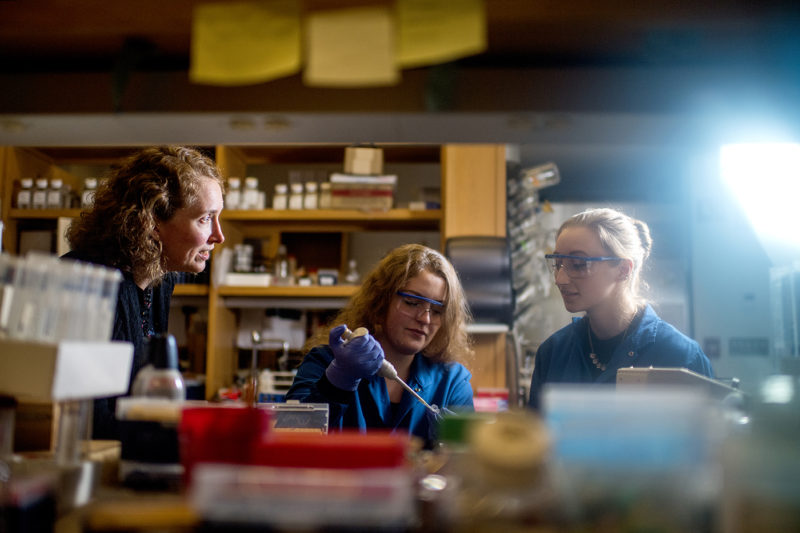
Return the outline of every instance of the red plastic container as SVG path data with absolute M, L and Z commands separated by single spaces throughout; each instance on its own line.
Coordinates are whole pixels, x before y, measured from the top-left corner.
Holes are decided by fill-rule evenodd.
M 185 471 L 185 480 L 187 487 L 191 480 L 192 469 L 197 463 L 206 462 L 242 464 L 251 464 L 260 443 L 266 439 L 270 430 L 271 413 L 263 409 L 222 405 L 187 408 L 183 410 L 178 432 L 179 436 L 180 458 Z

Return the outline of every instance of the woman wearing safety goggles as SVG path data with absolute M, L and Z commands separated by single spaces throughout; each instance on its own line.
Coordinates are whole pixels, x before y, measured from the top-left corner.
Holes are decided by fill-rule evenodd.
M 529 400 L 529 406 L 539 410 L 541 390 L 545 383 L 615 383 L 617 369 L 624 367 L 673 367 L 686 368 L 708 377 L 712 376 L 712 365 L 698 344 L 658 317 L 654 310 L 640 294 L 642 267 L 649 255 L 652 244 L 648 225 L 613 209 L 591 209 L 575 215 L 563 223 L 557 234 L 555 252 L 545 256 L 568 313 L 586 313 L 549 337 L 537 350 Z

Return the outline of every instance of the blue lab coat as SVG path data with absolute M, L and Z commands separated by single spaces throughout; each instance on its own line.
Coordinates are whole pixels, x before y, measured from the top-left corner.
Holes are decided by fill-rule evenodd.
M 325 371 L 334 358 L 330 346 L 325 345 L 314 348 L 306 355 L 286 396 L 287 400 L 298 400 L 305 403 L 327 403 L 329 407 L 329 429 L 356 428 L 364 432 L 368 428 L 400 429 L 422 438 L 429 446 L 435 438 L 436 420 L 418 400 L 405 391 L 398 406 L 393 410 L 384 378 L 377 376 L 362 379 L 356 391 L 347 391 L 337 388 L 328 381 Z M 455 411 L 474 410 L 470 372 L 460 363 L 436 363 L 419 353 L 414 356 L 407 384 L 429 404 Z
M 540 409 L 541 391 L 544 383 L 615 383 L 618 368 L 639 367 L 686 368 L 708 377 L 713 377 L 711 363 L 698 344 L 658 317 L 652 307 L 647 305 L 637 328 L 628 334 L 614 351 L 605 371 L 595 378 L 595 370 L 584 345 L 587 334 L 586 317 L 573 319 L 572 323 L 557 331 L 541 344 L 536 354 L 529 401 L 529 407 Z

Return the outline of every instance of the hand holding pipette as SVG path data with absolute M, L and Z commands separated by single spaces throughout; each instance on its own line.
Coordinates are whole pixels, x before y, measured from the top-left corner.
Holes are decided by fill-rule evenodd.
M 438 418 L 440 417 L 440 409 L 436 406 L 431 406 L 403 380 L 399 376 L 394 366 L 387 360 L 383 359 L 377 373 L 382 377 L 396 381 L 407 391 L 419 401 L 431 412 Z M 346 345 L 360 337 L 367 336 L 372 338 L 366 328 L 360 327 L 353 331 L 344 326 L 344 330 L 340 335 Z M 343 326 L 340 326 L 331 331 L 331 335 L 337 330 Z
M 384 357 L 383 349 L 376 339 L 367 333 L 359 335 L 350 339 L 351 333 L 345 338 L 344 333 L 350 331 L 345 324 L 331 329 L 329 336 L 329 345 L 334 354 L 334 359 L 326 369 L 326 375 L 331 384 L 343 390 L 355 391 L 361 379 L 375 374 L 381 367 Z

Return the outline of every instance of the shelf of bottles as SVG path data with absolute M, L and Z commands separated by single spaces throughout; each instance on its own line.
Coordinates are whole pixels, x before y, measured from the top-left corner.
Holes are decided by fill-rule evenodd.
M 509 162 L 507 170 L 507 231 L 511 253 L 513 286 L 515 293 L 515 322 L 527 321 L 531 319 L 537 299 L 547 297 L 551 285 L 549 272 L 541 256 L 551 244 L 552 231 L 541 223 L 542 215 L 548 211 L 549 205 L 540 201 L 540 189 L 559 183 L 560 177 L 558 169 L 552 162 L 525 169 L 518 163 Z

